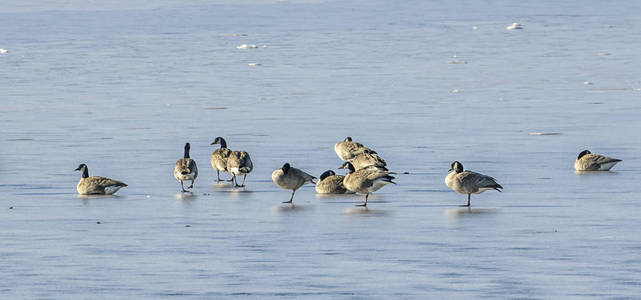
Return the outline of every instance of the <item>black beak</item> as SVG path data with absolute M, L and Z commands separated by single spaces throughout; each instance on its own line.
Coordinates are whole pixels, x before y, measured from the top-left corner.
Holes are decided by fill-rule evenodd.
M 450 172 L 454 170 L 451 168 L 447 171 Z
M 213 145 L 217 143 L 213 142 L 209 145 Z
M 80 171 L 81 169 L 82 168 L 77 168 L 73 171 Z

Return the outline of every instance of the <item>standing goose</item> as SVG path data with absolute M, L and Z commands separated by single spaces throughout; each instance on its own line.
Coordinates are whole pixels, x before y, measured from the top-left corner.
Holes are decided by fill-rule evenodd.
M 363 153 L 366 150 L 370 149 L 365 146 L 357 142 L 353 142 L 351 137 L 346 137 L 343 142 L 336 143 L 334 149 L 339 158 L 344 161 L 350 161 L 356 157 L 356 155 Z
M 369 169 L 373 170 L 378 169 L 382 171 L 387 171 L 386 166 L 386 162 L 379 156 L 378 156 L 376 152 L 369 149 L 365 149 L 362 153 L 355 156 L 351 162 L 355 169 L 356 170 L 365 169 Z
M 578 155 L 577 159 L 574 164 L 575 169 L 578 171 L 608 171 L 621 160 L 619 159 L 612 158 L 597 154 L 593 154 L 588 150 L 584 150 Z
M 451 189 L 459 193 L 468 195 L 468 200 L 467 205 L 460 205 L 463 207 L 470 207 L 470 202 L 471 194 L 479 194 L 489 190 L 496 190 L 500 192 L 503 187 L 497 183 L 495 179 L 489 176 L 470 171 L 464 171 L 463 166 L 460 162 L 454 161 L 452 164 L 448 174 L 445 179 L 445 184 Z
M 244 183 L 247 176 L 253 169 L 253 164 L 251 160 L 250 156 L 247 152 L 243 151 L 233 151 L 227 160 L 227 170 L 232 173 L 232 180 L 235 187 L 244 187 Z M 237 175 L 243 175 L 243 183 L 240 185 L 237 184 Z
M 182 192 L 187 192 L 184 187 L 183 181 L 191 180 L 191 185 L 187 188 L 193 188 L 194 182 L 198 175 L 198 171 L 196 163 L 189 155 L 190 148 L 190 144 L 186 143 L 184 147 L 184 157 L 178 160 L 175 165 L 174 174 L 175 178 L 181 183 Z
M 227 162 L 228 158 L 232 152 L 231 150 L 227 148 L 227 144 L 225 140 L 221 137 L 216 137 L 214 141 L 210 145 L 220 144 L 221 146 L 212 153 L 211 159 L 211 163 L 212 167 L 217 173 L 217 182 L 221 182 L 220 176 L 220 172 L 230 172 L 227 168 Z
M 282 203 L 293 203 L 293 199 L 295 191 L 308 182 L 314 184 L 316 183 L 313 180 L 317 178 L 299 169 L 291 167 L 289 163 L 285 163 L 282 168 L 275 170 L 272 174 L 272 178 L 273 182 L 277 184 L 280 188 L 292 190 L 292 194 L 290 200 Z
M 369 194 L 378 190 L 389 183 L 396 184 L 396 183 L 392 181 L 396 177 L 391 176 L 389 172 L 385 171 L 364 169 L 356 170 L 351 162 L 345 162 L 340 168 L 349 170 L 349 173 L 345 177 L 343 183 L 346 189 L 353 192 L 367 195 L 364 203 L 356 206 L 362 206 L 366 207 Z
M 336 175 L 334 171 L 328 170 L 321 175 L 319 180 L 315 187 L 317 194 L 343 194 L 347 191 L 344 185 L 343 186 L 343 181 L 345 176 L 340 175 Z
M 79 194 L 84 195 L 111 195 L 118 191 L 120 188 L 128 186 L 128 185 L 122 182 L 104 177 L 97 176 L 93 176 L 89 177 L 88 171 L 88 167 L 84 164 L 80 164 L 74 171 L 82 171 L 82 177 L 77 185 L 77 190 Z

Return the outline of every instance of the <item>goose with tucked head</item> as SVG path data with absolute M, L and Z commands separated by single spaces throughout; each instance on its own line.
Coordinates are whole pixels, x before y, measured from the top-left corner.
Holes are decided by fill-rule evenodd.
M 285 163 L 281 168 L 275 170 L 272 174 L 272 178 L 273 182 L 277 184 L 280 188 L 292 190 L 292 194 L 290 200 L 282 203 L 291 203 L 293 206 L 293 198 L 296 191 L 298 189 L 302 186 L 307 183 L 315 184 L 314 179 L 317 178 L 297 168 L 291 167 L 289 163 Z
M 346 188 L 344 187 L 343 182 L 345 176 L 340 175 L 336 175 L 334 171 L 330 170 L 326 170 L 320 177 L 318 182 L 315 187 L 317 194 L 343 194 L 347 192 Z
M 359 154 L 363 153 L 365 150 L 369 150 L 369 148 L 357 142 L 353 142 L 351 137 L 346 137 L 344 141 L 336 143 L 334 149 L 339 158 L 344 161 L 350 161 L 356 157 Z
M 474 172 L 464 170 L 463 166 L 459 161 L 454 161 L 451 165 L 449 172 L 445 179 L 445 184 L 451 189 L 459 193 L 468 195 L 468 200 L 467 205 L 460 205 L 463 207 L 470 207 L 471 194 L 479 194 L 489 190 L 496 190 L 500 192 L 503 187 L 497 183 L 495 179 L 489 176 Z
M 96 176 L 89 176 L 88 168 L 86 164 L 80 164 L 74 171 L 82 171 L 82 176 L 80 180 L 77 185 L 77 192 L 82 195 L 111 195 L 113 194 L 123 187 L 129 186 L 122 182 L 108 178 L 104 177 Z
M 375 170 L 377 169 L 381 171 L 388 171 L 386 167 L 386 163 L 376 152 L 369 149 L 365 149 L 362 153 L 355 156 L 351 162 L 356 170 L 365 169 Z
M 575 170 L 578 171 L 608 171 L 615 165 L 622 160 L 609 157 L 597 154 L 593 154 L 588 150 L 583 150 L 578 156 L 574 164 Z
M 245 187 L 244 183 L 248 174 L 253 170 L 253 164 L 251 159 L 249 153 L 242 151 L 233 151 L 230 155 L 227 160 L 227 170 L 232 173 L 232 181 L 235 187 Z M 243 180 L 242 184 L 238 185 L 237 180 L 237 175 L 243 175 Z
M 339 169 L 348 169 L 348 173 L 344 179 L 343 184 L 347 190 L 357 193 L 364 194 L 366 195 L 364 204 L 356 205 L 366 207 L 369 194 L 370 194 L 378 190 L 389 183 L 396 184 L 393 180 L 396 177 L 391 176 L 390 172 L 374 169 L 364 169 L 356 170 L 351 162 L 345 162 Z
M 212 167 L 217 173 L 217 182 L 221 182 L 220 176 L 220 172 L 230 172 L 227 168 L 227 161 L 232 152 L 231 150 L 227 148 L 227 144 L 224 138 L 220 137 L 216 137 L 214 141 L 210 145 L 220 144 L 220 148 L 216 149 L 211 156 L 211 163 Z
M 194 182 L 198 175 L 198 169 L 195 161 L 190 158 L 190 144 L 186 143 L 184 147 L 184 157 L 178 160 L 175 165 L 174 172 L 174 176 L 181 184 L 182 192 L 186 192 L 183 181 L 191 180 L 191 184 L 188 188 L 190 189 L 193 188 Z

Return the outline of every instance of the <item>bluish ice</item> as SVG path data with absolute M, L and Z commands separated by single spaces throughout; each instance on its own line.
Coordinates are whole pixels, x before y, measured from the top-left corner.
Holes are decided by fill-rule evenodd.
M 641 208 L 638 193 L 641 168 L 641 32 L 640 3 L 635 1 L 210 1 L 33 1 L 3 0 L 0 9 L 0 69 L 0 271 L 0 299 L 84 299 L 341 298 L 360 299 L 421 298 L 634 298 L 641 294 Z M 348 136 L 375 149 L 397 173 L 397 185 L 388 185 L 370 197 L 368 211 L 355 207 L 364 196 L 317 196 L 310 185 L 296 192 L 294 209 L 281 203 L 291 195 L 271 182 L 271 172 L 286 162 L 315 175 L 341 166 L 332 145 Z M 216 136 L 224 136 L 230 148 L 249 151 L 256 167 L 243 189 L 232 189 L 228 183 L 217 184 L 209 160 Z M 444 178 L 454 159 L 469 169 L 495 177 L 505 191 L 472 195 L 472 210 L 458 208 L 467 198 L 446 188 Z M 91 175 L 107 176 L 130 184 L 114 197 L 79 197 L 74 188 L 81 174 L 72 170 L 86 162 Z M 171 171 L 189 141 L 200 171 L 193 194 L 183 194 Z M 584 148 L 624 160 L 609 173 L 574 174 L 573 161 Z M 514 21 L 523 25 L 522 30 L 506 30 Z M 244 43 L 258 48 L 237 49 Z

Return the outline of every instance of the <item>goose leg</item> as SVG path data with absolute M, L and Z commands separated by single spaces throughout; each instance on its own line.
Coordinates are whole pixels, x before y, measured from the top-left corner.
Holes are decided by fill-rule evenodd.
M 184 187 L 183 181 L 181 180 L 180 180 L 182 192 L 187 192 Z
M 189 189 L 193 188 L 195 179 L 194 179 L 191 181 L 191 185 L 187 188 L 191 188 Z
M 363 204 L 359 204 L 355 206 L 363 207 L 367 207 L 367 201 L 369 194 L 366 194 L 365 202 Z
M 240 186 L 240 187 L 244 187 L 246 185 L 244 185 L 246 178 L 247 174 L 244 174 L 243 181 L 241 185 Z
M 289 201 L 283 202 L 284 203 L 291 203 L 293 206 L 293 198 L 296 190 L 293 190 L 292 193 L 291 197 Z
M 467 205 L 460 205 L 460 207 L 470 207 L 470 202 L 471 194 L 468 194 L 468 200 Z
M 219 173 L 220 171 L 217 170 L 216 173 L 217 171 L 217 183 L 219 183 L 221 181 Z
M 236 187 L 240 187 L 242 186 L 238 185 L 237 181 L 237 177 L 236 174 L 233 174 L 233 178 L 232 176 L 233 182 L 233 186 Z

